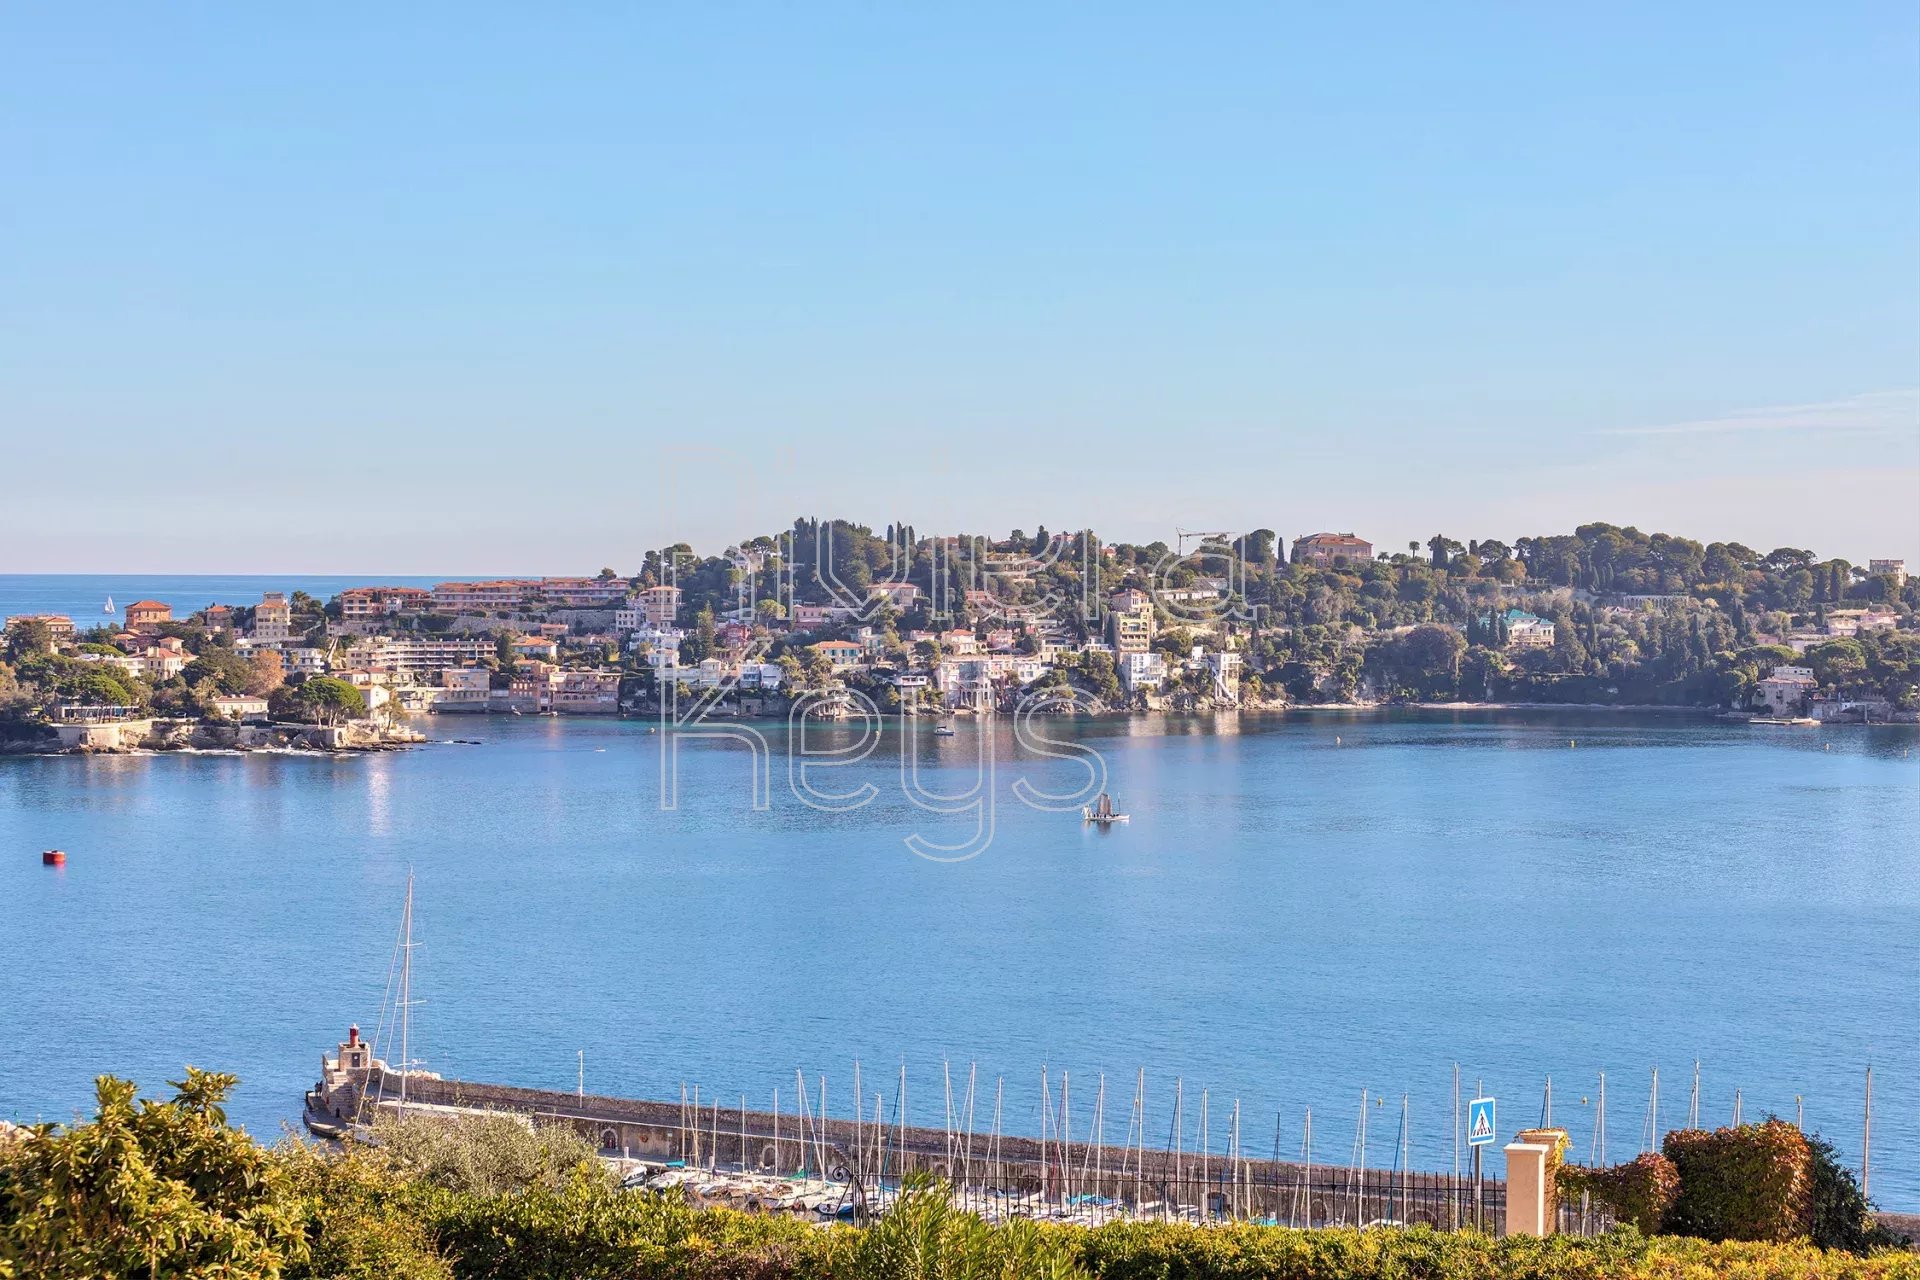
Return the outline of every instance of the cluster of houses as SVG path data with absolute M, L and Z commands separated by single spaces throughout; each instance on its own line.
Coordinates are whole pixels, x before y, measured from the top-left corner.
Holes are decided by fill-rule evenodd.
M 434 586 L 363 586 L 344 590 L 330 618 L 299 617 L 286 593 L 268 592 L 251 607 L 212 604 L 189 619 L 245 656 L 272 650 L 288 677 L 328 674 L 360 686 L 373 709 L 391 703 L 410 711 L 484 711 L 541 714 L 614 713 L 621 708 L 622 672 L 608 661 L 615 649 L 652 675 L 655 686 L 701 691 L 725 687 L 753 697 L 784 692 L 793 666 L 768 659 L 769 634 L 831 684 L 891 685 L 902 703 L 991 712 L 1064 665 L 1084 667 L 1092 655 L 1105 655 L 1125 696 L 1150 702 L 1176 685 L 1221 707 L 1240 704 L 1243 629 L 1219 616 L 1232 591 L 1227 579 L 1203 576 L 1154 593 L 1128 588 L 1109 595 L 1097 631 L 1071 630 L 1042 605 L 1014 605 L 983 589 L 966 592 L 965 604 L 979 627 L 881 633 L 878 614 L 924 616 L 920 588 L 905 582 L 873 583 L 864 602 L 794 602 L 786 612 L 745 607 L 722 613 L 690 656 L 688 611 L 680 589 L 668 584 L 635 589 L 626 579 L 604 576 L 442 582 Z M 172 632 L 173 612 L 166 603 L 143 599 L 127 606 L 110 650 L 93 646 L 73 654 L 157 683 L 179 675 L 195 655 Z M 1371 560 L 1372 544 L 1351 534 L 1319 533 L 1294 540 L 1291 561 L 1333 569 Z M 1773 714 L 1803 713 L 1812 697 L 1810 670 L 1783 666 L 1759 684 L 1759 705 Z M 1555 623 L 1515 608 L 1480 618 L 1512 649 L 1548 648 L 1555 643 Z M 1800 651 L 1833 638 L 1898 623 L 1891 610 L 1832 610 L 1819 632 L 1777 638 Z M 266 715 L 265 698 L 237 695 L 219 700 L 218 711 L 240 720 Z M 72 650 L 77 628 L 67 616 L 38 616 L 58 645 Z M 1169 616 L 1187 633 L 1183 652 L 1156 642 Z M 1904 576 L 1904 562 L 1873 561 L 1873 572 Z

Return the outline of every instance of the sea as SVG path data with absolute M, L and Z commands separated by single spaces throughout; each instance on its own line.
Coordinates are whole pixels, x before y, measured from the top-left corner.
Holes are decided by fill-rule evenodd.
M 837 1116 L 851 1113 L 854 1063 L 891 1117 L 902 1063 L 911 1123 L 942 1125 L 948 1084 L 1004 1082 L 1006 1128 L 1038 1132 L 1042 1083 L 1071 1076 L 1075 1138 L 1086 1138 L 1102 1080 L 1107 1141 L 1122 1142 L 1138 1073 L 1145 1072 L 1149 1133 L 1167 1135 L 1178 1081 L 1189 1149 L 1223 1150 L 1236 1102 L 1247 1152 L 1297 1157 L 1310 1107 L 1317 1164 L 1350 1164 L 1365 1108 L 1368 1165 L 1393 1165 L 1403 1104 L 1415 1168 L 1452 1166 L 1455 1097 L 1495 1096 L 1502 1138 L 1551 1114 L 1581 1160 L 1627 1160 L 1671 1127 L 1800 1115 L 1858 1167 L 1872 1072 L 1871 1193 L 1884 1209 L 1920 1210 L 1920 733 L 1911 727 L 1752 727 L 1684 716 L 1562 711 L 1400 711 L 976 723 L 807 726 L 453 715 L 422 718 L 427 744 L 395 753 L 0 758 L 0 1118 L 63 1121 L 87 1113 L 96 1076 L 118 1074 L 158 1096 L 188 1063 L 240 1077 L 230 1114 L 263 1139 L 282 1134 L 347 1026 L 380 1027 L 409 878 L 416 900 L 411 1051 L 425 1069 L 467 1079 L 629 1096 L 791 1102 L 796 1070 Z M 0 612 L 69 612 L 152 597 L 184 609 L 298 588 L 320 596 L 371 579 L 0 578 Z M 1100 789 L 1129 820 L 1102 830 L 1079 810 Z M 47 847 L 69 852 L 63 869 L 40 865 Z

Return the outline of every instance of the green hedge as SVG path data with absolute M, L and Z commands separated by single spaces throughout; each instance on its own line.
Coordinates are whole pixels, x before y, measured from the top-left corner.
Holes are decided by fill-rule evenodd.
M 1799 1128 L 1773 1117 L 1763 1123 L 1711 1130 L 1677 1130 L 1666 1135 L 1662 1151 L 1678 1174 L 1678 1192 L 1662 1224 L 1670 1232 L 1716 1240 L 1790 1240 L 1809 1236 L 1812 1222 L 1812 1150 Z
M 1679 1191 L 1679 1174 L 1672 1162 L 1660 1153 L 1646 1152 L 1626 1164 L 1604 1168 L 1561 1166 L 1557 1173 L 1558 1190 L 1563 1199 L 1576 1202 L 1583 1193 L 1620 1222 L 1630 1224 L 1645 1234 L 1659 1233 Z

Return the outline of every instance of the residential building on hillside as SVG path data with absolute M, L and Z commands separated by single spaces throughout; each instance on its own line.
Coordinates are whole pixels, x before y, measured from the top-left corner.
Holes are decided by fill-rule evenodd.
M 827 640 L 809 646 L 810 650 L 820 654 L 828 660 L 835 671 L 842 671 L 859 665 L 863 659 L 864 651 L 862 645 L 849 641 Z
M 795 602 L 791 612 L 791 621 L 794 629 L 801 631 L 813 631 L 833 624 L 852 615 L 855 611 L 850 607 L 836 603 L 822 604 L 800 603 Z
M 432 590 L 433 609 L 439 613 L 484 615 L 499 612 L 516 612 L 529 599 L 530 585 L 523 580 L 488 580 L 490 581 L 446 582 L 437 584 Z
M 1556 631 L 1555 624 L 1526 611 L 1515 608 L 1506 612 L 1505 619 L 1509 648 L 1535 648 L 1550 647 L 1555 643 Z
M 1145 603 L 1135 608 L 1124 610 L 1114 609 L 1109 615 L 1109 631 L 1114 651 L 1118 654 L 1143 653 L 1149 649 L 1155 632 L 1155 618 L 1151 603 Z M 1128 592 L 1121 595 L 1144 596 L 1138 592 Z
M 478 662 L 494 654 L 496 646 L 492 639 L 484 637 L 394 637 L 378 636 L 356 641 L 347 648 L 343 663 L 346 667 L 378 672 L 415 673 L 431 672 Z
M 71 642 L 76 634 L 76 627 L 70 616 L 54 614 L 12 615 L 6 619 L 6 630 L 12 631 L 16 628 L 35 623 L 44 624 L 50 638 L 56 644 Z
M 656 628 L 665 629 L 673 627 L 678 616 L 682 601 L 682 594 L 679 588 L 674 586 L 661 585 L 648 588 L 639 593 L 636 599 L 644 619 L 650 625 Z
M 287 597 L 283 592 L 266 592 L 261 603 L 255 607 L 252 635 L 256 642 L 271 644 L 284 642 L 291 637 L 292 610 Z
M 173 621 L 171 606 L 158 601 L 142 600 L 127 606 L 125 613 L 127 629 L 135 633 L 157 631 L 161 624 Z
M 1318 568 L 1330 568 L 1342 562 L 1356 567 L 1373 559 L 1373 544 L 1350 533 L 1336 534 L 1323 532 L 1296 538 L 1293 544 L 1290 560 L 1295 565 L 1305 564 Z
M 311 676 L 325 674 L 331 669 L 327 650 L 312 646 L 289 646 L 280 650 L 285 674 L 290 677 L 296 675 Z
M 1899 589 L 1905 586 L 1907 575 L 1905 559 L 1870 559 L 1867 572 L 1872 576 L 1888 576 L 1894 579 L 1894 588 Z
M 432 610 L 435 593 L 424 588 L 384 586 L 348 588 L 340 596 L 342 620 L 360 621 Z
M 567 608 L 606 608 L 624 601 L 629 593 L 628 582 L 620 578 L 549 577 L 539 579 L 530 584 L 532 596 L 549 605 Z
M 886 582 L 870 584 L 867 595 L 870 600 L 884 598 L 895 610 L 902 611 L 910 608 L 917 602 L 920 592 L 916 585 L 906 582 Z
M 1864 632 L 1895 629 L 1898 625 L 1899 615 L 1891 610 L 1879 609 L 1862 609 L 1858 610 L 1836 610 L 1828 614 L 1825 630 L 1826 635 L 1833 637 L 1852 637 Z

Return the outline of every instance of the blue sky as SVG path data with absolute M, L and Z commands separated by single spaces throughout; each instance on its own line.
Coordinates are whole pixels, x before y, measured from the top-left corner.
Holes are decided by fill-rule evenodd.
M 1509 539 L 1597 519 L 1837 554 L 1920 556 L 1920 20 L 1912 3 L 1838 5 L 1406 6 L 591 6 L 7 6 L 0 15 L 0 571 L 589 571 L 680 537 L 706 548 L 813 513 L 966 531 L 1087 525 L 1141 541 L 1186 528 L 1353 529 L 1386 546 L 1434 533 Z

